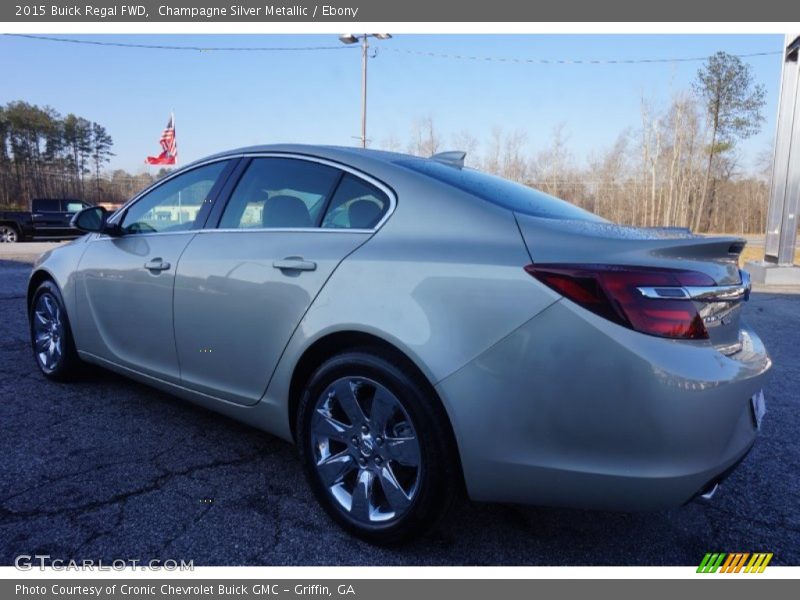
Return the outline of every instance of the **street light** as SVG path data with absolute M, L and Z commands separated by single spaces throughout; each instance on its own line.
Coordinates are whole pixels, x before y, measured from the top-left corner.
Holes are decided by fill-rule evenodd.
M 358 35 L 350 33 L 351 34 L 343 34 L 339 36 L 340 42 L 349 45 L 361 42 L 362 56 L 362 104 L 361 127 L 361 136 L 360 136 L 362 148 L 366 148 L 366 122 L 367 100 L 367 75 L 368 43 L 368 38 L 373 37 L 379 40 L 386 40 L 391 39 L 391 35 L 387 33 L 382 33 L 364 34 Z

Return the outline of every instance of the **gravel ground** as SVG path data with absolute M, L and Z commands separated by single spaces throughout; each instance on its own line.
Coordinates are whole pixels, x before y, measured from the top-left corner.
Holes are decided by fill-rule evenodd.
M 768 411 L 763 431 L 752 453 L 723 486 L 711 505 L 692 504 L 671 511 L 632 514 L 484 504 L 461 501 L 435 532 L 394 550 L 375 548 L 347 536 L 328 520 L 311 496 L 292 446 L 258 431 L 99 369 L 80 383 L 65 385 L 47 382 L 36 369 L 28 344 L 24 297 L 32 254 L 51 245 L 27 244 L 27 252 L 5 248 L 0 253 L 0 499 L 0 564 L 11 564 L 17 554 L 45 554 L 64 559 L 185 559 L 200 565 L 398 565 L 696 565 L 707 551 L 774 551 L 773 564 L 800 564 L 800 448 L 798 436 L 800 293 L 789 289 L 756 292 L 746 309 L 747 317 L 764 339 L 776 363 L 766 392 Z

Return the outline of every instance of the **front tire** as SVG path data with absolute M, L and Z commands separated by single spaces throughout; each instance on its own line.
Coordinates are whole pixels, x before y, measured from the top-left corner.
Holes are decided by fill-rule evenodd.
M 325 362 L 312 376 L 300 402 L 297 425 L 298 443 L 306 475 L 317 498 L 329 515 L 346 530 L 367 541 L 377 544 L 396 544 L 430 527 L 446 511 L 457 488 L 457 461 L 444 411 L 418 376 L 409 369 L 401 368 L 387 357 L 367 350 L 346 352 Z
M 56 381 L 66 381 L 74 379 L 80 373 L 81 362 L 76 351 L 68 317 L 60 290 L 52 281 L 43 281 L 35 291 L 29 310 L 29 316 L 31 343 L 35 360 L 41 372 L 49 379 Z
M 22 241 L 22 237 L 20 233 L 17 228 L 11 225 L 2 224 L 0 227 L 0 243 L 16 243 Z

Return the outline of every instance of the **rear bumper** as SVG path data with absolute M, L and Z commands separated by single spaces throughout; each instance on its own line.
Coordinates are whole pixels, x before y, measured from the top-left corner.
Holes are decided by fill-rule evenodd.
M 744 349 L 728 358 L 704 343 L 666 340 L 636 333 L 604 320 L 567 301 L 558 302 L 436 386 L 453 422 L 468 491 L 472 499 L 622 510 L 650 510 L 680 505 L 691 499 L 709 483 L 743 458 L 754 442 L 756 433 L 749 398 L 762 387 L 771 362 L 761 341 L 752 331 L 744 329 Z

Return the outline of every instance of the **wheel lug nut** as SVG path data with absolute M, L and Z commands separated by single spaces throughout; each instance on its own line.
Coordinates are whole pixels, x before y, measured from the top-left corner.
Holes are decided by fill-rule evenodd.
M 376 440 L 375 439 L 377 445 L 381 445 L 383 442 L 383 438 L 381 437 L 377 437 Z
M 366 466 L 366 460 L 362 457 L 363 458 L 359 458 L 359 465 L 363 467 Z
M 368 426 L 365 424 L 363 425 L 362 426 L 362 431 L 363 433 L 367 433 L 369 430 Z
M 381 465 L 382 463 L 382 459 L 378 456 L 376 456 L 375 459 L 375 464 L 377 465 Z

